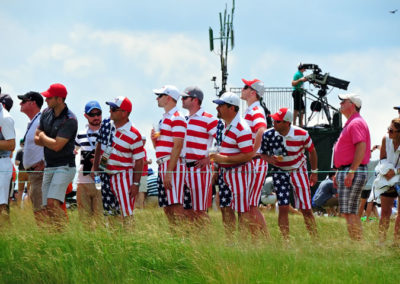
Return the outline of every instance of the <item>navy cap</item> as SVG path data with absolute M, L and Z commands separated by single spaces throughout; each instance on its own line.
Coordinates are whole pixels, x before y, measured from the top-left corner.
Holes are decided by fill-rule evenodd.
M 23 95 L 18 95 L 18 99 L 28 101 L 35 101 L 38 107 L 41 108 L 43 104 L 43 96 L 38 93 L 38 92 L 31 91 Z
M 0 97 L 0 103 L 4 104 L 7 111 L 10 111 L 13 105 L 13 100 L 10 95 L 6 94 L 1 94 Z
M 86 114 L 90 113 L 93 109 L 97 109 L 101 110 L 100 104 L 96 101 L 89 101 L 85 106 L 85 112 Z

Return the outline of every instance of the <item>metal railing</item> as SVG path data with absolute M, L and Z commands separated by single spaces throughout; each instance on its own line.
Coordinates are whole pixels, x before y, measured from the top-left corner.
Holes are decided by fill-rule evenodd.
M 263 99 L 268 109 L 273 113 L 277 112 L 280 108 L 284 107 L 288 107 L 289 109 L 293 109 L 293 100 L 291 95 L 292 93 L 292 87 L 267 87 L 264 94 Z M 242 88 L 232 87 L 230 91 L 239 95 L 240 96 Z M 241 105 L 240 107 L 241 111 L 245 110 L 247 107 L 246 101 L 241 101 Z

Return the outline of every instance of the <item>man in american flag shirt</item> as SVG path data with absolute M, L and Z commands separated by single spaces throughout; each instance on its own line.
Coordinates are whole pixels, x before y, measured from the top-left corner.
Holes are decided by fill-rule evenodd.
M 138 193 L 143 166 L 144 152 L 142 138 L 140 133 L 132 124 L 129 120 L 129 116 L 132 110 L 132 104 L 128 98 L 120 96 L 113 101 L 106 102 L 110 107 L 110 117 L 114 124 L 115 128 L 112 145 L 100 150 L 103 157 L 106 161 L 105 171 L 110 175 L 110 186 L 113 193 L 117 198 L 123 217 L 128 217 L 132 215 L 134 210 L 135 198 Z M 94 164 L 97 165 L 99 163 L 95 158 Z
M 244 119 L 251 129 L 254 152 L 253 160 L 254 172 L 250 189 L 250 214 L 253 219 L 251 226 L 252 233 L 255 234 L 260 232 L 267 237 L 269 237 L 269 235 L 265 219 L 262 213 L 259 211 L 258 206 L 260 201 L 261 191 L 263 185 L 266 178 L 268 168 L 268 164 L 265 160 L 261 159 L 260 152 L 261 139 L 263 134 L 267 128 L 267 123 L 264 110 L 265 104 L 261 105 L 260 102 L 263 98 L 264 94 L 264 83 L 258 79 L 248 80 L 242 79 L 243 83 L 245 84 L 241 92 L 241 99 L 247 102 L 248 107 L 245 112 Z
M 222 118 L 226 124 L 219 153 L 210 155 L 210 158 L 219 164 L 220 169 L 224 174 L 224 180 L 232 192 L 232 200 L 231 205 L 234 210 L 238 212 L 239 228 L 242 232 L 249 226 L 253 219 L 250 217 L 249 194 L 253 172 L 253 165 L 252 160 L 253 154 L 253 147 L 251 130 L 239 113 L 240 98 L 235 94 L 231 92 L 225 92 L 219 99 L 212 101 L 217 104 L 218 117 Z
M 165 110 L 163 117 L 160 121 L 157 129 L 152 129 L 151 134 L 152 143 L 156 151 L 157 164 L 159 165 L 158 173 L 159 195 L 159 206 L 164 208 L 164 211 L 171 225 L 175 225 L 179 221 L 186 218 L 187 214 L 183 207 L 183 191 L 185 180 L 185 171 L 186 167 L 182 159 L 183 155 L 182 150 L 187 126 L 185 118 L 178 110 L 176 105 L 181 95 L 177 88 L 171 85 L 167 85 L 153 91 L 157 97 L 157 102 L 159 107 Z
M 216 131 L 218 120 L 210 114 L 204 111 L 201 106 L 204 96 L 203 92 L 199 88 L 195 87 L 187 87 L 182 94 L 182 106 L 190 112 L 187 118 L 187 127 L 184 146 L 186 163 L 186 184 L 189 189 L 194 216 L 197 220 L 208 219 L 207 210 L 210 196 L 212 177 L 212 170 L 210 160 L 208 156 L 208 151 L 211 147 Z
M 317 164 L 318 162 L 316 150 L 310 137 L 307 131 L 299 127 L 292 125 L 293 115 L 291 111 L 287 108 L 281 108 L 278 112 L 272 115 L 274 128 L 268 130 L 263 134 L 263 138 L 261 144 L 261 150 L 262 156 L 269 164 L 273 173 L 273 182 L 276 190 L 279 209 L 278 222 L 282 235 L 287 240 L 289 236 L 289 220 L 288 216 L 289 208 L 289 200 L 290 192 L 293 191 L 295 207 L 299 209 L 303 215 L 306 227 L 311 236 L 316 236 L 317 232 L 315 220 L 312 211 L 310 185 L 313 186 L 317 181 Z M 306 161 L 305 150 L 309 151 L 309 156 L 311 167 L 311 174 L 309 179 L 308 175 Z

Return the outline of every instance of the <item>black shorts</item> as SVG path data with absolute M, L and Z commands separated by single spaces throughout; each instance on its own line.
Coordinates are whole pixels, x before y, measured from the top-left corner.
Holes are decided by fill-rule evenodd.
M 390 189 L 381 194 L 381 196 L 389 197 L 394 198 L 396 198 L 398 195 L 394 187 L 391 187 Z
M 303 100 L 303 96 L 304 92 L 299 90 L 294 90 L 292 93 L 293 100 L 294 106 L 294 110 L 300 111 L 305 109 L 305 105 Z
M 371 191 L 372 190 L 363 190 L 361 193 L 361 199 L 368 199 L 370 195 Z

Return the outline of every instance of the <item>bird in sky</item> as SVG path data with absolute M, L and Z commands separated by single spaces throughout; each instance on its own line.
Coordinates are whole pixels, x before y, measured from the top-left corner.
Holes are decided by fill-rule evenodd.
M 397 9 L 389 11 L 389 13 L 395 14 L 398 10 L 399 9 Z

